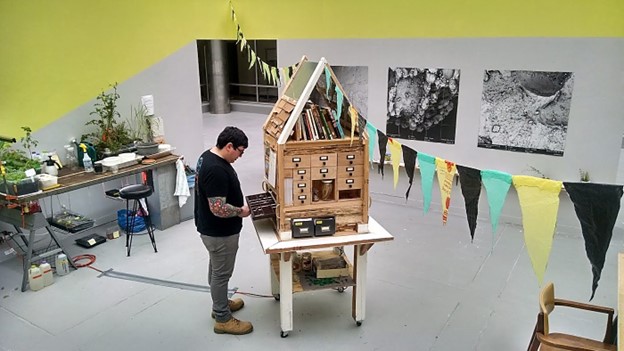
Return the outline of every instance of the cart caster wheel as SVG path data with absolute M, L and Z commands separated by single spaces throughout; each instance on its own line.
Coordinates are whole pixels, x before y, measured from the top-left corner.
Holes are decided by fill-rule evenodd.
M 288 336 L 288 332 L 281 331 L 280 335 L 282 339 L 283 338 L 289 337 Z
M 276 301 L 280 301 L 280 294 L 274 294 L 273 296 Z
M 336 289 L 339 293 L 343 293 L 346 289 L 346 287 L 340 287 Z
M 356 324 L 358 327 L 362 325 L 362 321 L 356 321 Z

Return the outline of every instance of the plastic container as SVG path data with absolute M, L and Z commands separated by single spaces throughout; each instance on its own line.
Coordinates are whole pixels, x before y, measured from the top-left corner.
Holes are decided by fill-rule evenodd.
M 56 268 L 56 272 L 60 277 L 69 273 L 69 262 L 66 255 L 64 254 L 58 254 L 56 258 L 55 264 Z
M 28 272 L 29 274 L 29 286 L 31 290 L 36 291 L 43 289 L 44 285 L 43 276 L 41 271 L 40 268 L 35 265 L 32 265 Z
M 43 276 L 43 279 L 44 287 L 53 284 L 54 282 L 53 272 L 50 264 L 44 261 L 44 263 L 43 261 L 39 267 L 39 268 Z
M 80 146 L 82 148 L 83 152 L 83 157 L 82 162 L 86 173 L 87 172 L 94 172 L 94 169 L 92 160 L 90 156 L 89 155 L 87 146 L 83 143 L 81 143 Z

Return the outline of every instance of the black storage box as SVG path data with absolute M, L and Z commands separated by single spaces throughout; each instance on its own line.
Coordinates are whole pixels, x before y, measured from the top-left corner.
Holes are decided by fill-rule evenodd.
M 335 222 L 335 217 L 320 217 L 314 219 L 314 236 L 329 236 L 335 234 L 336 229 Z
M 250 209 L 251 216 L 253 220 L 256 220 L 266 218 L 275 218 L 276 214 L 276 205 L 275 201 L 272 196 L 268 193 L 260 193 L 262 194 L 257 194 L 246 196 L 247 203 Z
M 90 228 L 94 225 L 94 221 L 87 217 L 66 210 L 58 214 L 51 218 L 48 218 L 48 222 L 53 226 L 68 232 L 73 233 L 79 232 L 86 229 Z
M 291 229 L 293 238 L 298 238 L 313 237 L 315 229 L 314 228 L 314 222 L 312 218 L 304 218 L 302 219 L 291 219 Z

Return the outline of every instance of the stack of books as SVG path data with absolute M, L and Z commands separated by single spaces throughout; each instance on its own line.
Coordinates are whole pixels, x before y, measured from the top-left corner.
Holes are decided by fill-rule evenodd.
M 308 103 L 302 112 L 300 117 L 295 125 L 294 132 L 294 139 L 298 141 L 307 140 L 324 140 L 343 139 L 344 135 L 342 129 L 337 125 L 338 121 L 334 117 L 330 108 L 326 107 L 321 107 L 313 103 Z

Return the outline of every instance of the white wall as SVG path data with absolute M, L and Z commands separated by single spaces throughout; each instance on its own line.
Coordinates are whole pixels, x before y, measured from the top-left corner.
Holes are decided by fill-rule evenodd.
M 624 59 L 624 39 L 488 38 L 484 39 L 420 39 L 278 40 L 278 65 L 285 66 L 297 62 L 304 54 L 313 62 L 324 56 L 331 65 L 368 66 L 369 99 L 367 120 L 385 133 L 387 102 L 387 73 L 389 67 L 450 68 L 461 70 L 457 124 L 455 145 L 405 140 L 400 141 L 416 150 L 447 159 L 463 165 L 481 169 L 494 169 L 514 174 L 536 175 L 529 172 L 529 166 L 535 167 L 552 179 L 566 181 L 577 181 L 579 168 L 588 169 L 594 182 L 615 183 L 624 128 Z M 483 75 L 485 69 L 552 71 L 573 72 L 575 80 L 564 157 L 477 148 Z M 578 227 L 578 222 L 566 194 L 562 192 L 559 224 Z M 520 214 L 515 193 L 511 191 L 501 219 L 519 222 Z M 453 200 L 456 206 L 464 201 Z M 459 189 L 453 195 L 461 197 Z

